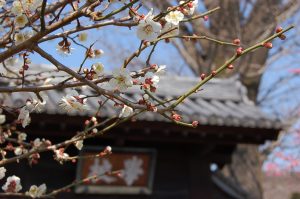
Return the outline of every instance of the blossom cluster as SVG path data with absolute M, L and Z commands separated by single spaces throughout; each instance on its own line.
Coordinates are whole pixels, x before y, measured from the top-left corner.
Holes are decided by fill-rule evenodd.
M 168 13 L 165 17 L 159 20 L 156 19 L 153 13 L 153 9 L 150 10 L 148 14 L 144 16 L 142 15 L 137 17 L 137 20 L 139 20 L 139 24 L 137 28 L 137 35 L 139 39 L 143 40 L 150 41 L 150 42 L 156 40 L 160 35 L 167 36 L 175 36 L 179 34 L 179 23 L 184 19 L 184 15 L 192 15 L 198 5 L 198 0 L 194 0 L 189 2 L 185 5 L 177 8 L 177 10 L 173 10 Z M 185 3 L 185 1 L 180 1 L 180 5 Z

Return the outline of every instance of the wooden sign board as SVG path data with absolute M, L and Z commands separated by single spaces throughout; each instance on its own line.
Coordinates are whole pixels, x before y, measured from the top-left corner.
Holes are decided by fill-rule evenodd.
M 108 156 L 100 158 L 83 158 L 79 160 L 77 168 L 77 180 L 88 178 L 86 177 L 98 175 L 99 179 L 91 180 L 83 184 L 79 185 L 75 188 L 76 193 L 108 194 L 151 194 L 154 174 L 154 169 L 156 156 L 156 152 L 152 149 L 130 148 L 113 148 L 113 153 Z M 104 149 L 102 148 L 97 148 L 85 147 L 82 151 L 80 155 L 83 156 L 97 154 Z M 104 173 L 121 170 L 121 176 L 107 175 Z

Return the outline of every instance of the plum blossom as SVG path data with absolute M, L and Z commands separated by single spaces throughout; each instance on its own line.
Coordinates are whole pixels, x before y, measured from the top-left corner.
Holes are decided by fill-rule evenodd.
M 158 22 L 153 21 L 153 9 L 151 9 L 148 14 L 144 17 L 144 19 L 140 21 L 138 26 L 137 29 L 137 35 L 139 39 L 143 40 L 152 41 L 156 39 L 159 35 L 161 31 L 162 27 L 160 23 Z
M 30 111 L 28 110 L 26 106 L 22 107 L 24 108 L 21 108 L 18 118 L 18 121 L 20 121 L 22 125 L 23 129 L 24 128 L 31 122 L 30 114 Z
M 88 58 L 93 59 L 100 58 L 104 53 L 105 52 L 101 49 L 97 49 L 89 48 L 86 52 L 87 59 Z
M 71 112 L 72 110 L 83 111 L 88 109 L 88 105 L 85 103 L 87 103 L 87 99 L 85 95 L 79 95 L 77 91 L 75 90 L 70 90 L 67 95 L 63 97 L 62 98 L 60 102 L 59 101 L 59 106 L 63 109 L 68 112 Z
M 27 136 L 27 134 L 25 133 L 20 133 L 18 136 L 18 141 L 20 141 L 21 142 L 26 140 Z
M 145 76 L 145 83 L 150 85 L 154 87 L 158 87 L 157 86 L 160 80 L 159 76 L 154 73 L 150 72 L 148 72 Z
M 14 1 L 12 5 L 11 11 L 14 15 L 18 16 L 23 14 L 23 9 L 20 1 Z
M 26 102 L 26 106 L 27 110 L 29 110 L 31 112 L 35 111 L 37 112 L 41 112 L 44 108 L 46 104 L 46 100 L 48 100 L 48 96 L 43 93 L 41 93 L 40 96 L 42 97 L 43 101 L 39 100 L 41 99 L 33 98 L 31 99 Z
M 15 155 L 17 156 L 21 155 L 23 151 L 21 147 L 16 147 L 14 151 Z
M 143 97 L 143 99 L 147 101 L 148 99 L 149 101 L 149 95 L 148 94 L 144 94 Z
M 23 128 L 24 128 L 31 122 L 30 113 L 34 111 L 39 112 L 41 112 L 44 107 L 46 103 L 47 96 L 44 96 L 43 98 L 43 102 L 38 99 L 32 98 L 34 99 L 28 100 L 27 99 L 26 105 L 22 107 L 19 113 L 18 120 L 19 121 L 21 122 Z
M 27 40 L 33 36 L 33 35 L 32 31 L 27 31 L 23 32 L 20 32 L 15 34 L 14 37 L 15 44 L 17 45 Z
M 2 114 L 0 114 L 0 125 L 4 123 L 5 123 L 6 119 L 6 116 Z
M 165 75 L 166 71 L 166 65 L 161 65 L 157 67 L 155 73 L 156 75 L 160 76 Z
M 198 8 L 198 0 L 193 0 L 195 1 L 192 1 L 185 5 L 183 9 L 183 12 L 188 15 L 193 15 L 196 8 L 197 6 Z M 179 4 L 181 4 L 185 3 L 185 1 L 180 1 Z
M 79 150 L 81 150 L 83 147 L 83 140 L 80 140 L 75 142 L 75 147 Z
M 64 153 L 64 148 L 60 148 L 60 149 L 54 151 L 55 153 L 55 159 L 61 163 L 62 164 L 63 164 L 63 160 L 64 162 L 68 157 L 69 159 L 69 155 L 66 153 Z
M 101 49 L 95 49 L 94 52 L 94 56 L 95 54 L 94 58 L 100 58 L 104 53 L 105 52 Z
M 21 28 L 25 26 L 28 22 L 27 16 L 24 14 L 20 15 L 19 15 L 15 17 L 15 22 L 16 26 L 20 27 Z
M 39 139 L 41 138 L 36 138 L 33 142 L 33 147 L 36 148 L 40 147 L 42 144 L 43 142 Z
M 87 41 L 88 35 L 86 32 L 83 32 L 78 35 L 78 40 L 82 42 L 83 42 Z
M 94 72 L 98 75 L 98 77 L 102 75 L 103 75 L 104 67 L 105 66 L 101 63 L 99 62 L 94 64 L 93 64 L 92 68 Z
M 127 70 L 123 68 L 119 69 L 117 69 L 113 71 L 113 77 L 109 82 L 109 83 L 112 88 L 121 92 L 126 90 L 127 88 L 132 86 L 133 84 L 132 78 Z
M 182 21 L 184 17 L 184 14 L 183 16 L 182 12 L 175 10 L 177 11 L 172 11 L 166 15 L 165 20 L 168 22 L 173 24 L 174 25 L 178 25 L 180 21 Z
M 4 167 L 0 167 L 0 180 L 4 178 L 5 177 L 6 169 Z
M 23 0 L 23 4 L 26 10 L 28 10 L 32 12 L 36 11 L 36 10 L 42 3 L 42 1 L 40 0 Z
M 15 193 L 19 192 L 22 188 L 21 183 L 20 185 L 21 181 L 20 178 L 14 175 L 9 177 L 8 177 L 6 182 L 2 187 L 3 191 L 7 192 L 8 193 Z
M 133 112 L 133 109 L 130 107 L 126 105 L 124 105 L 122 109 L 120 114 L 119 115 L 120 119 L 121 118 L 129 117 Z
M 11 10 L 11 11 L 14 15 L 18 16 L 26 12 L 35 12 L 37 8 L 41 5 L 42 1 L 40 0 L 15 0 L 13 3 Z
M 69 46 L 61 45 L 63 46 L 58 45 L 56 49 L 57 52 L 62 56 L 68 56 L 72 54 L 72 51 L 74 49 Z
M 21 31 L 20 33 L 16 33 L 14 36 L 15 44 L 17 45 L 25 41 L 25 38 L 23 33 Z
M 33 185 L 30 187 L 29 192 L 28 190 L 25 194 L 33 198 L 38 198 L 42 196 L 46 193 L 46 188 L 47 190 L 46 184 L 43 184 L 39 186 Z

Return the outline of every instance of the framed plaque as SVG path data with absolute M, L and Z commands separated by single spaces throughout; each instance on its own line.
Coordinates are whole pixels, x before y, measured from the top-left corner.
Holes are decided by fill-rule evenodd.
M 77 180 L 81 180 L 93 176 L 100 176 L 96 179 L 93 179 L 88 181 L 83 184 L 76 186 L 75 191 L 77 193 L 108 194 L 151 194 L 154 175 L 155 170 L 156 152 L 154 149 L 137 148 L 113 148 L 113 154 L 103 157 L 94 157 L 92 156 L 98 154 L 105 148 L 97 147 L 84 147 L 80 155 L 88 157 L 79 159 L 77 167 Z M 120 171 L 120 176 L 112 175 L 107 175 L 105 174 L 114 171 Z

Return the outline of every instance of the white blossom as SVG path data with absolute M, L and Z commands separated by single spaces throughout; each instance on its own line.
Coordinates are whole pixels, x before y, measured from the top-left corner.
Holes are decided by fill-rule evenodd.
M 93 64 L 92 68 L 94 71 L 98 76 L 98 77 L 102 75 L 103 75 L 104 67 L 105 66 L 101 63 L 99 62 L 94 64 Z
M 79 95 L 77 91 L 73 90 L 70 90 L 67 95 L 63 97 L 59 103 L 59 106 L 63 109 L 68 112 L 73 111 L 71 110 L 83 111 L 88 109 L 87 103 L 87 99 L 85 95 Z
M 40 95 L 43 100 L 42 102 L 40 99 L 34 98 L 32 100 L 33 110 L 31 111 L 35 111 L 39 113 L 40 112 L 43 110 L 47 102 L 48 98 L 49 97 L 45 94 L 43 93 L 40 93 Z
M 23 14 L 23 9 L 20 1 L 16 0 L 15 0 L 12 5 L 11 11 L 14 15 L 18 16 Z
M 144 94 L 143 97 L 144 100 L 148 100 L 149 99 L 149 95 L 148 94 Z
M 80 141 L 76 141 L 75 144 L 76 148 L 79 150 L 81 150 L 83 147 L 83 140 L 78 140 Z
M 54 151 L 55 153 L 55 159 L 61 163 L 62 164 L 64 160 L 65 160 L 70 157 L 69 156 L 67 153 L 64 153 L 64 149 L 59 149 Z
M 166 15 L 165 20 L 168 22 L 173 24 L 174 25 L 178 25 L 180 21 L 182 21 L 184 17 L 184 16 L 181 11 L 175 10 L 177 11 L 172 11 Z
M 5 177 L 6 169 L 4 167 L 0 167 L 0 180 L 4 178 Z
M 92 133 L 96 134 L 98 131 L 98 129 L 97 128 L 93 128 L 92 131 Z
M 130 107 L 126 105 L 124 105 L 122 109 L 120 114 L 119 115 L 120 119 L 121 118 L 129 117 L 133 112 L 133 109 Z
M 47 189 L 46 184 L 43 184 L 39 186 L 33 185 L 30 187 L 29 192 L 28 190 L 25 194 L 33 198 L 38 198 L 44 195 L 45 194 Z
M 2 114 L 0 116 L 0 125 L 4 123 L 5 123 L 6 119 L 6 116 Z
M 14 154 L 17 156 L 21 155 L 23 151 L 21 147 L 16 147 L 14 151 Z
M 105 52 L 101 49 L 97 49 L 95 50 L 94 51 L 94 58 L 100 58 L 104 53 Z
M 42 140 L 41 142 L 40 138 L 36 138 L 33 142 L 33 147 L 36 148 L 40 147 L 42 144 Z
M 157 87 L 160 80 L 160 77 L 154 73 L 153 72 L 149 72 L 145 75 L 144 79 L 145 77 L 145 82 L 153 86 L 153 87 Z
M 119 90 L 121 92 L 126 90 L 127 88 L 132 86 L 133 84 L 132 78 L 127 70 L 123 68 L 119 69 L 117 69 L 113 71 L 113 77 L 109 82 L 110 86 L 114 89 Z
M 19 192 L 22 188 L 21 183 L 20 185 L 21 181 L 20 178 L 14 175 L 9 177 L 8 177 L 6 182 L 2 187 L 3 191 L 7 192 L 8 193 L 15 193 Z
M 65 45 L 62 46 L 58 45 L 56 49 L 57 52 L 62 56 L 68 56 L 72 54 L 72 51 L 74 49 L 69 46 L 63 46 Z
M 193 15 L 195 10 L 198 6 L 198 0 L 195 0 L 188 3 L 188 4 L 184 6 L 184 13 L 188 15 Z M 179 4 L 182 4 L 186 1 L 180 1 Z
M 18 136 L 18 141 L 25 141 L 27 137 L 27 134 L 25 133 L 20 133 Z
M 27 16 L 24 14 L 20 15 L 19 15 L 15 17 L 15 22 L 16 26 L 20 27 L 21 28 L 25 26 L 28 22 Z
M 110 146 L 105 146 L 107 147 L 103 150 L 106 152 L 110 154 L 111 152 L 112 154 L 112 147 Z
M 24 106 L 20 111 L 18 118 L 18 120 L 22 123 L 22 127 L 24 128 L 31 122 L 30 113 L 26 106 Z
M 20 32 L 15 34 L 14 37 L 15 44 L 17 45 L 27 40 L 32 37 L 33 34 L 32 31 L 27 31 L 23 32 Z
M 14 36 L 15 44 L 17 45 L 25 41 L 25 38 L 23 33 L 21 31 L 20 33 L 16 33 Z
M 83 32 L 78 35 L 78 40 L 82 42 L 83 42 L 87 41 L 88 35 L 86 32 Z
M 148 14 L 144 17 L 144 19 L 139 22 L 137 29 L 137 35 L 139 39 L 143 40 L 152 41 L 156 39 L 159 35 L 161 31 L 162 27 L 160 23 L 158 22 L 153 21 L 153 9 L 151 9 Z
M 165 75 L 166 71 L 166 65 L 161 65 L 156 69 L 155 74 L 159 76 Z
M 41 5 L 42 1 L 40 0 L 22 0 L 22 4 L 23 4 L 25 9 L 32 12 L 35 12 L 37 8 Z

